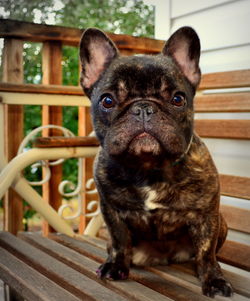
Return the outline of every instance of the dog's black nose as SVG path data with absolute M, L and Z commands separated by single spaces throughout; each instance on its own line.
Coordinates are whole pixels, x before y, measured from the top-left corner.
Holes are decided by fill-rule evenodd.
M 150 121 L 150 120 L 152 116 L 156 111 L 156 108 L 152 104 L 143 102 L 144 103 L 137 103 L 132 106 L 131 111 L 131 112 L 135 117 L 138 121 L 142 121 L 146 122 Z

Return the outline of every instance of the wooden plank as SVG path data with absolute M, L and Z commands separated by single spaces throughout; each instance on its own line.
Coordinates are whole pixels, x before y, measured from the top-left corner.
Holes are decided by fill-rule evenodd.
M 196 96 L 194 102 L 195 112 L 250 112 L 250 92 L 244 92 L 246 93 L 241 92 L 243 93 L 224 93 L 218 94 L 200 95 Z
M 228 196 L 237 197 L 237 198 L 250 199 L 250 178 L 228 175 L 220 174 L 220 176 L 221 194 Z
M 198 120 L 196 119 L 194 123 L 195 129 L 198 134 L 202 137 L 211 138 L 237 139 L 250 139 L 250 120 Z
M 89 135 L 93 130 L 91 117 L 90 108 L 86 107 L 82 109 L 85 111 L 83 115 L 79 114 L 78 124 L 79 134 L 82 133 L 86 133 L 86 135 Z M 86 185 L 87 181 L 93 178 L 94 157 L 90 158 L 85 158 L 84 161 L 84 171 L 85 183 Z M 99 201 L 99 197 L 98 193 L 93 194 L 89 194 L 85 193 L 85 210 L 88 214 L 87 209 L 87 207 L 90 202 L 95 200 Z M 87 225 L 88 221 L 89 223 L 90 218 L 86 218 L 83 214 L 80 217 L 79 229 L 79 233 L 84 233 L 84 228 L 85 230 L 84 224 Z M 93 184 L 90 190 L 95 188 L 95 185 Z M 79 109 L 79 113 L 81 112 Z
M 15 20 L 4 19 L 0 19 L 0 37 L 9 37 L 9 36 L 21 39 L 27 41 L 39 42 L 52 41 L 59 41 L 66 45 L 76 46 L 78 47 L 80 39 L 84 30 L 82 30 L 75 28 L 48 25 L 44 24 L 36 24 L 28 22 L 24 22 Z M 128 35 L 107 33 L 111 38 L 115 42 L 119 49 L 129 49 L 133 50 L 138 53 L 159 53 L 163 47 L 164 41 L 147 38 L 137 37 L 133 37 Z
M 170 299 L 132 280 L 124 281 L 103 281 L 97 278 L 95 271 L 99 268 L 99 263 L 82 255 L 77 252 L 58 243 L 50 239 L 44 238 L 37 234 L 31 233 L 21 233 L 20 237 L 24 240 L 55 258 L 68 265 L 78 271 L 97 281 L 102 284 L 111 289 L 117 291 L 125 297 L 129 298 L 129 300 L 152 301 L 165 300 L 170 300 Z
M 200 293 L 196 293 L 187 288 L 182 287 L 181 285 L 175 282 L 171 279 L 164 279 L 158 275 L 144 269 L 136 268 L 130 268 L 130 279 L 134 280 L 148 287 L 153 290 L 170 298 L 174 300 L 210 300 L 204 296 Z M 58 242 L 80 253 L 101 263 L 104 261 L 107 255 L 105 250 L 89 244 L 89 239 L 88 241 L 72 239 L 64 235 L 50 235 L 50 238 L 52 238 Z
M 250 247 L 239 243 L 235 242 L 226 241 L 218 256 L 219 260 L 237 267 L 247 270 L 249 270 L 250 266 L 249 262 L 250 256 L 248 257 Z M 169 271 L 170 268 L 170 274 L 175 274 L 178 278 L 182 279 L 186 279 L 190 282 L 195 283 L 200 283 L 196 276 L 195 267 L 193 262 L 189 263 L 181 264 L 172 264 L 167 266 L 161 267 L 156 268 Z M 232 284 L 236 292 L 250 298 L 250 279 L 239 275 L 235 273 L 224 270 L 223 272 Z M 100 248 L 104 250 L 106 249 L 106 242 L 102 239 L 90 237 L 85 236 L 84 239 L 89 243 Z M 233 256 L 233 252 L 237 252 L 237 257 Z M 191 280 L 189 274 L 193 276 Z M 245 255 L 248 259 L 245 261 Z
M 123 301 L 127 299 L 110 290 L 70 267 L 52 257 L 47 254 L 12 235 L 6 232 L 2 232 L 0 235 L 0 245 L 9 252 L 13 254 L 31 267 L 56 283 L 81 300 L 103 300 L 118 300 Z
M 99 146 L 99 142 L 96 137 L 78 137 L 80 136 L 74 137 L 61 137 L 54 136 L 52 137 L 40 137 L 36 138 L 33 145 L 36 147 L 41 147 L 39 148 L 48 147 L 67 147 L 86 146 Z
M 250 258 L 249 254 L 250 250 L 250 246 L 247 246 L 236 242 L 226 241 L 219 253 L 217 257 L 220 261 L 248 271 L 250 268 Z M 170 274 L 175 276 L 180 279 L 186 280 L 190 282 L 195 284 L 199 284 L 199 280 L 196 276 L 194 262 L 188 262 L 190 263 L 178 264 L 172 264 L 170 265 L 157 267 L 158 270 L 165 271 Z M 244 296 L 250 297 L 250 279 L 227 270 L 222 271 L 233 286 L 235 292 Z M 84 236 L 84 240 L 86 240 L 91 244 L 100 248 L 104 250 L 106 249 L 106 242 L 102 239 Z M 237 253 L 237 257 L 233 255 Z M 183 283 L 183 285 L 189 285 L 184 283 Z
M 186 287 L 191 287 L 195 292 L 199 288 L 200 284 L 199 280 L 196 276 L 195 268 L 193 264 L 170 264 L 172 265 L 164 266 L 150 267 L 149 270 L 165 277 L 173 277 L 181 280 L 182 281 L 182 285 Z M 249 278 L 244 277 L 240 275 L 224 270 L 223 271 L 225 277 L 229 280 L 233 287 L 234 291 L 234 300 L 247 300 L 250 296 L 250 292 L 249 285 L 250 287 L 250 282 Z M 216 301 L 222 297 L 216 296 L 215 299 Z
M 33 93 L 49 94 L 70 95 L 84 95 L 82 88 L 79 86 L 69 86 L 46 84 L 47 85 L 37 84 L 20 84 L 3 82 L 1 83 L 0 84 L 0 91 L 12 92 Z
M 4 130 L 5 148 L 5 153 L 8 162 L 14 157 L 15 157 L 19 146 L 23 138 L 23 119 L 24 115 L 22 106 L 10 105 L 4 105 L 5 126 Z M 5 39 L 3 53 L 3 81 L 9 82 L 22 83 L 23 81 L 23 43 L 21 40 L 11 39 Z M 4 229 L 9 231 L 14 234 L 23 229 L 23 201 L 13 189 L 9 189 L 4 198 Z
M 86 227 L 89 219 L 86 216 L 88 203 L 92 200 L 98 200 L 98 198 L 97 194 L 91 194 L 91 195 L 86 193 L 86 185 L 87 181 L 91 178 L 93 178 L 93 162 L 94 158 L 84 158 L 82 161 L 83 174 L 83 178 L 82 180 L 85 185 L 85 186 L 82 192 L 81 196 L 84 203 L 83 206 L 83 211 L 80 216 L 79 219 L 79 223 L 78 228 L 79 234 L 83 234 Z M 89 135 L 93 130 L 90 113 L 90 109 L 85 107 L 79 107 L 78 112 L 78 135 L 80 136 L 84 135 L 85 136 Z
M 241 70 L 222 72 L 204 74 L 203 73 L 201 82 L 199 86 L 199 89 L 210 89 L 229 88 L 250 87 L 250 69 L 246 70 Z
M 162 267 L 161 266 L 156 268 L 152 267 L 146 269 L 152 272 L 153 272 L 158 275 L 164 279 L 170 279 L 175 282 L 192 291 L 195 293 L 200 293 L 201 289 L 201 286 L 199 280 L 198 282 L 198 278 L 186 273 L 180 273 L 180 271 L 172 269 L 172 272 L 169 266 L 165 267 L 166 266 Z M 234 300 L 245 301 L 249 300 L 248 297 L 242 296 L 235 292 L 234 293 Z M 216 300 L 225 300 L 225 298 L 218 295 L 217 295 L 213 298 Z
M 249 245 L 245 245 L 237 242 L 231 241 L 226 241 L 221 249 L 218 253 L 217 256 L 218 260 L 219 260 L 230 265 L 232 265 L 250 272 L 250 247 Z M 249 285 L 248 288 L 250 287 Z
M 55 301 L 60 300 L 75 301 L 79 300 L 78 298 L 68 292 L 64 289 L 42 275 L 14 256 L 4 249 L 0 247 L 0 278 L 7 284 L 16 291 L 22 294 L 22 296 L 25 300 L 32 301 L 36 300 L 39 301 Z
M 220 205 L 220 209 L 222 213 L 225 218 L 230 229 L 236 230 L 239 231 L 246 233 L 250 233 L 250 210 L 235 207 L 226 205 Z
M 43 84 L 56 84 L 58 85 L 62 83 L 62 43 L 59 41 L 53 41 L 49 42 L 44 42 L 43 46 L 42 57 Z M 43 195 L 48 203 L 57 211 L 61 207 L 62 197 L 58 190 L 58 186 L 62 180 L 62 165 L 57 165 L 55 166 L 51 166 L 50 168 L 52 176 L 49 181 L 43 185 Z M 43 106 L 42 111 L 42 125 L 52 124 L 55 125 L 62 126 L 62 107 L 56 106 Z M 57 130 L 43 130 L 43 136 L 56 136 L 61 135 L 61 132 Z M 53 230 L 45 220 L 43 226 L 43 230 L 46 235 L 48 232 Z
M 15 105 L 13 104 L 22 105 L 36 105 L 59 106 L 85 106 L 89 107 L 90 106 L 90 102 L 88 97 L 79 95 L 64 95 L 50 94 L 24 93 L 12 92 L 1 92 L 0 90 L 0 95 L 2 98 L 2 103 L 10 105 Z
M 82 188 L 81 194 L 80 196 L 84 203 L 83 205 L 82 203 L 82 211 L 79 218 L 78 231 L 80 235 L 83 235 L 85 229 L 87 225 L 87 220 L 86 216 L 87 210 L 87 203 L 86 196 L 87 198 L 86 190 Z M 78 110 L 78 135 L 81 136 L 86 136 L 88 135 L 87 130 L 87 122 L 86 124 L 87 118 L 87 109 L 83 107 L 79 107 Z M 84 157 L 81 161 L 81 167 L 83 171 L 82 182 L 82 183 L 86 184 L 87 179 L 86 174 L 86 160 Z M 81 68 L 79 65 L 79 72 L 80 72 Z M 79 78 L 80 78 L 80 74 L 79 73 Z M 79 163 L 80 165 L 80 160 Z
M 48 41 L 43 43 L 42 57 L 42 61 L 43 77 L 42 81 L 44 85 L 53 84 L 57 85 L 61 85 L 62 83 L 62 43 L 59 41 L 52 41 L 48 42 Z

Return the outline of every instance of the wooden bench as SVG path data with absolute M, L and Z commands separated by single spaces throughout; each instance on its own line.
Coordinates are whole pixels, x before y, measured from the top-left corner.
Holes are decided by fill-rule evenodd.
M 97 278 L 95 272 L 99 265 L 106 259 L 105 241 L 97 238 L 90 238 L 86 237 L 81 239 L 71 238 L 64 235 L 50 235 L 50 239 L 35 233 L 20 233 L 18 238 L 7 232 L 1 232 L 0 237 L 0 272 L 2 280 L 10 286 L 27 300 L 116 300 L 152 300 L 210 300 L 201 294 L 200 284 L 194 273 L 194 269 L 191 264 L 156 267 L 151 267 L 144 269 L 132 268 L 129 281 L 104 281 Z M 250 279 L 224 269 L 225 275 L 233 285 L 235 293 L 232 300 L 250 300 Z M 225 300 L 219 296 L 216 296 L 215 300 Z
M 99 265 L 106 258 L 105 241 L 98 238 L 83 237 L 71 238 L 61 234 L 51 234 L 47 239 L 35 233 L 21 233 L 16 237 L 4 231 L 0 235 L 0 278 L 26 300 L 184 300 L 210 300 L 201 294 L 200 284 L 195 275 L 193 263 L 156 267 L 149 267 L 144 269 L 132 268 L 129 281 L 103 281 L 97 278 L 95 272 Z M 225 72 L 203 75 L 199 90 L 196 97 L 195 110 L 199 113 L 230 113 L 230 119 L 199 119 L 195 121 L 195 129 L 199 135 L 205 138 L 245 140 L 250 140 L 250 118 L 238 119 L 232 119 L 231 114 L 250 113 L 250 70 L 240 70 L 242 71 Z M 250 209 L 237 206 L 237 200 L 242 199 L 245 204 L 250 200 L 250 178 L 230 174 L 220 174 L 222 196 L 223 195 L 235 198 L 235 204 L 228 205 L 222 204 L 221 209 L 226 219 L 230 229 L 229 237 L 218 255 L 218 260 L 223 263 L 223 269 L 226 276 L 233 286 L 235 292 L 231 300 L 249 300 L 250 294 Z M 36 146 L 41 147 L 75 146 L 86 145 L 86 139 L 80 137 L 73 140 L 57 138 L 39 139 Z M 233 90 L 221 91 L 230 88 L 249 88 L 240 92 Z M 216 295 L 215 300 L 230 300 L 222 297 Z M 96 144 L 94 138 L 91 143 Z M 217 89 L 213 94 L 213 89 Z
M 51 235 L 49 239 L 34 233 L 20 233 L 19 238 L 3 231 L 0 235 L 0 271 L 2 280 L 28 300 L 123 300 L 206 300 L 210 299 L 201 295 L 199 282 L 194 273 L 194 269 L 190 264 L 182 265 L 174 265 L 141 269 L 131 268 L 130 280 L 117 282 L 99 280 L 96 276 L 95 272 L 98 267 L 106 258 L 105 241 L 95 238 L 84 238 L 80 240 L 62 235 Z M 250 294 L 250 279 L 232 272 L 225 270 L 225 275 L 231 282 L 235 291 L 233 300 L 249 300 Z M 218 295 L 215 300 L 224 300 Z

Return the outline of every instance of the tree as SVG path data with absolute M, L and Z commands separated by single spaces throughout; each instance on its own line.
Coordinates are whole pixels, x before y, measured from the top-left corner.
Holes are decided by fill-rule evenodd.
M 72 26 L 80 28 L 95 27 L 101 28 L 102 30 L 122 34 L 127 34 L 131 35 L 153 37 L 154 31 L 154 19 L 153 8 L 146 5 L 140 0 L 84 0 L 80 1 L 70 0 L 61 0 L 64 5 L 63 10 L 56 11 L 56 23 L 66 26 Z

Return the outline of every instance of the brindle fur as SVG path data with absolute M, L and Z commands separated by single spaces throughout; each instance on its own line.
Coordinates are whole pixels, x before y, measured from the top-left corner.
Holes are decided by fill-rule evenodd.
M 111 242 L 108 248 L 109 257 L 98 271 L 99 276 L 115 280 L 128 278 L 130 264 L 142 265 L 184 261 L 195 258 L 197 265 L 197 271 L 202 284 L 203 293 L 210 297 L 219 292 L 228 297 L 233 293 L 230 284 L 226 281 L 216 260 L 216 252 L 222 245 L 227 235 L 227 226 L 219 211 L 219 202 L 220 194 L 218 174 L 207 148 L 201 140 L 193 131 L 193 98 L 200 79 L 200 71 L 198 66 L 200 46 L 198 37 L 192 29 L 185 27 L 176 32 L 167 43 L 161 55 L 153 56 L 120 57 L 114 44 L 99 30 L 89 29 L 83 35 L 80 48 L 82 67 L 82 85 L 92 102 L 92 117 L 96 134 L 101 144 L 101 149 L 95 163 L 95 179 L 101 200 L 101 209 L 111 237 Z M 184 93 L 186 98 L 186 104 L 177 108 L 170 102 L 177 91 Z M 110 109 L 102 108 L 101 101 L 107 94 L 115 100 L 115 105 Z

